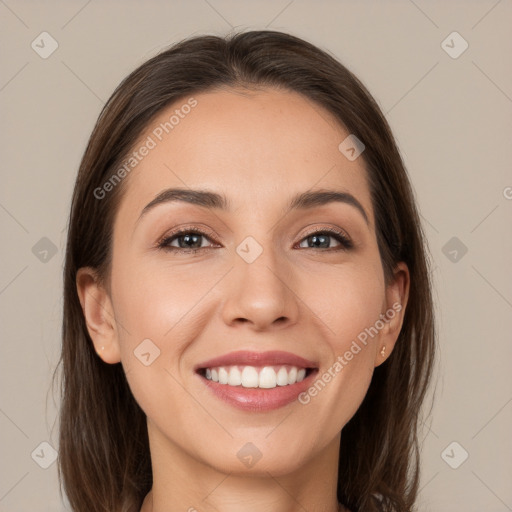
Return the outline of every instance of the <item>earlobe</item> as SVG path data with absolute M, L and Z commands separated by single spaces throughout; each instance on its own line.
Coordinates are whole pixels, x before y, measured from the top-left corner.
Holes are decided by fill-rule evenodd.
M 83 267 L 78 270 L 76 278 L 77 291 L 87 327 L 89 335 L 94 345 L 94 349 L 98 355 L 104 362 L 112 364 L 118 363 L 121 360 L 117 326 L 114 315 L 111 299 L 108 293 L 102 285 L 95 270 L 89 267 Z
M 395 268 L 394 279 L 387 287 L 386 292 L 385 310 L 381 316 L 384 316 L 384 325 L 379 338 L 379 345 L 376 351 L 375 366 L 382 364 L 390 355 L 399 336 L 402 327 L 409 295 L 410 283 L 410 276 L 408 268 L 404 262 L 400 262 Z

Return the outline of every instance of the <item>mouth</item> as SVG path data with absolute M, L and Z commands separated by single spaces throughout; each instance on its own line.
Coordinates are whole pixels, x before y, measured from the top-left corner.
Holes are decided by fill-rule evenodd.
M 282 407 L 296 400 L 299 394 L 307 389 L 311 384 L 314 376 L 319 370 L 317 363 L 290 353 L 277 351 L 261 353 L 242 351 L 238 351 L 201 363 L 194 368 L 195 372 L 215 397 L 235 407 L 248 411 L 268 411 Z
M 206 379 L 224 385 L 234 387 L 270 389 L 278 387 L 289 386 L 301 382 L 315 372 L 316 368 L 309 368 L 285 365 L 278 365 L 258 367 L 256 366 L 231 365 L 227 366 L 210 367 L 198 369 L 197 373 Z

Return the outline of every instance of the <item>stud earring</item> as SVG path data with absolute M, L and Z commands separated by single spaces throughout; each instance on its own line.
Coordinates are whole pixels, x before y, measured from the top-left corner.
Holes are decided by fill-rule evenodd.
M 386 346 L 383 346 L 382 350 L 380 352 L 381 356 L 384 357 L 385 357 Z

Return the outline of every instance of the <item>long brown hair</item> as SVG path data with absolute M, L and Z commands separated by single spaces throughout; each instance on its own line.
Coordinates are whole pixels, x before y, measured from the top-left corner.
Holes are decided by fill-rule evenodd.
M 297 92 L 334 115 L 340 124 L 364 143 L 363 160 L 366 166 L 376 223 L 376 235 L 387 284 L 398 262 L 406 262 L 410 272 L 409 299 L 401 332 L 392 354 L 386 362 L 376 368 L 367 394 L 358 410 L 342 430 L 338 474 L 338 500 L 354 512 L 391 511 L 404 512 L 413 510 L 418 491 L 420 442 L 418 438 L 421 410 L 435 362 L 436 335 L 429 263 L 426 244 L 408 175 L 387 122 L 375 101 L 361 82 L 345 67 L 326 52 L 294 36 L 275 31 L 250 31 L 224 37 L 202 36 L 183 40 L 149 60 L 134 71 L 118 86 L 102 110 L 83 156 L 74 190 L 69 221 L 64 273 L 64 300 L 61 365 L 62 371 L 58 469 L 60 478 L 72 508 L 75 512 L 139 512 L 142 502 L 152 485 L 152 471 L 145 415 L 131 393 L 121 364 L 107 365 L 97 355 L 87 331 L 76 288 L 76 277 L 79 267 L 92 266 L 107 285 L 111 260 L 113 222 L 124 188 L 122 182 L 100 200 L 95 193 L 112 176 L 155 115 L 180 98 L 221 87 L 273 87 Z M 382 496 L 382 504 L 375 500 L 376 493 Z

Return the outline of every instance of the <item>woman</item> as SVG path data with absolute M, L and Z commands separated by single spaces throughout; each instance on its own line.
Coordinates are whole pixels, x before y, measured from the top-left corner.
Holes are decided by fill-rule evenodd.
M 418 421 L 434 362 L 435 332 L 426 245 L 408 176 L 387 123 L 367 89 L 342 65 L 317 47 L 283 32 L 253 31 L 227 37 L 201 36 L 182 41 L 140 66 L 119 85 L 100 115 L 82 160 L 72 200 L 65 266 L 59 473 L 74 511 L 254 511 L 412 511 L 419 482 Z

